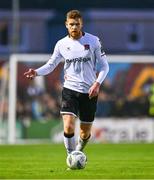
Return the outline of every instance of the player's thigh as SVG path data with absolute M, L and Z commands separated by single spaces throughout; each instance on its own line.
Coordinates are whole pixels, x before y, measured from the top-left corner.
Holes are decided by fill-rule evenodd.
M 61 112 L 59 112 L 63 115 L 66 114 L 70 114 L 75 116 L 76 118 L 78 115 L 78 109 L 79 105 L 78 101 L 76 97 L 77 96 L 77 92 L 74 91 L 66 88 L 64 88 L 62 92 L 62 97 Z
M 95 97 L 91 98 L 90 100 L 88 95 L 84 95 L 80 98 L 79 109 L 79 117 L 82 124 L 82 122 L 85 123 L 91 123 L 94 121 L 95 111 L 96 113 L 97 101 L 97 97 Z

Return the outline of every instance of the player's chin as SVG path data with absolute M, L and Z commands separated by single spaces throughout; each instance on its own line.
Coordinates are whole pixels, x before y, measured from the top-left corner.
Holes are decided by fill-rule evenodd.
M 74 39 L 78 38 L 79 34 L 79 33 L 75 31 L 71 33 L 71 35 Z

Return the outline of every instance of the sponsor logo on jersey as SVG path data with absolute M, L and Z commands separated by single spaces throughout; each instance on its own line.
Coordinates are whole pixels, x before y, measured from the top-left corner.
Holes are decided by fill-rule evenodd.
M 80 58 L 67 59 L 66 58 L 66 63 L 79 62 L 86 62 L 91 60 L 91 58 L 89 57 L 78 57 Z

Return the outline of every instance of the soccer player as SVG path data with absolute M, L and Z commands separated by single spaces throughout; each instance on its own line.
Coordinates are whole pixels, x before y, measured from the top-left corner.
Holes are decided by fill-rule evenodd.
M 46 75 L 52 72 L 61 61 L 64 60 L 64 83 L 63 87 L 62 94 L 61 114 L 63 119 L 64 133 L 64 144 L 68 153 L 74 150 L 78 150 L 82 151 L 85 146 L 89 140 L 91 135 L 91 130 L 94 119 L 96 109 L 97 99 L 100 87 L 107 74 L 109 70 L 108 61 L 107 63 L 106 57 L 101 45 L 99 38 L 91 34 L 82 31 L 83 21 L 81 13 L 77 10 L 72 10 L 67 13 L 66 18 L 65 24 L 68 31 L 68 35 L 57 42 L 55 46 L 54 51 L 52 55 L 46 64 L 37 69 L 30 69 L 26 72 L 24 74 L 26 78 L 31 79 L 35 78 L 37 76 Z M 75 120 L 78 116 L 80 120 L 80 134 L 78 140 L 77 146 L 76 146 L 74 134 L 75 126 Z M 99 72 L 96 72 L 96 62 L 99 67 Z

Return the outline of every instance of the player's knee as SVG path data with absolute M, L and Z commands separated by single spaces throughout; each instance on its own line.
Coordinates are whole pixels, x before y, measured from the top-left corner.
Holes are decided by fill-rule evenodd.
M 80 132 L 80 135 L 81 139 L 88 139 L 90 135 L 90 133 L 88 132 Z
M 68 134 L 70 134 L 74 133 L 74 128 L 72 124 L 67 124 L 69 125 L 65 125 L 64 128 L 64 132 Z

